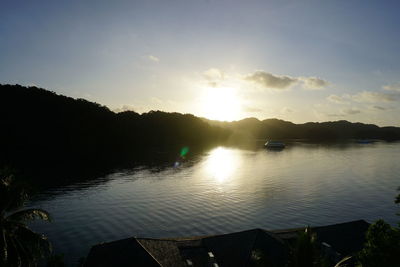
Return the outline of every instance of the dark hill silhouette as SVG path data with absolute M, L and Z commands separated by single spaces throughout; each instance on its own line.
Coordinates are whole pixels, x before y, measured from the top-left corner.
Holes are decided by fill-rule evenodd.
M 117 113 L 110 111 L 107 107 L 81 99 L 75 99 L 57 94 L 40 88 L 15 85 L 0 85 L 0 116 L 2 127 L 0 133 L 0 166 L 8 166 L 22 171 L 29 170 L 48 172 L 62 170 L 68 175 L 77 172 L 86 172 L 104 171 L 116 167 L 130 166 L 138 162 L 176 159 L 182 147 L 187 146 L 193 151 L 220 143 L 228 137 L 230 131 L 216 126 L 212 126 L 191 114 L 168 113 L 157 111 L 152 111 L 141 115 L 132 111 Z
M 9 166 L 23 171 L 32 170 L 47 173 L 56 172 L 58 178 L 61 169 L 65 176 L 73 177 L 76 172 L 86 172 L 91 174 L 97 171 L 105 171 L 111 168 L 129 166 L 145 162 L 174 161 L 178 156 L 181 148 L 187 146 L 191 152 L 222 144 L 239 145 L 250 143 L 257 139 L 306 139 L 316 141 L 328 141 L 369 138 L 373 139 L 400 140 L 400 127 L 380 127 L 373 125 L 343 121 L 298 124 L 276 119 L 259 120 L 252 118 L 231 122 L 221 122 L 202 119 L 189 114 L 170 113 L 155 111 L 141 114 L 131 111 L 116 113 L 101 105 L 82 99 L 75 99 L 57 94 L 40 88 L 15 85 L 0 85 L 0 117 L 1 121 L 0 142 L 0 166 Z
M 351 139 L 374 139 L 390 141 L 400 140 L 400 127 L 379 127 L 373 124 L 353 123 L 344 120 L 329 122 L 310 122 L 302 124 L 296 124 L 287 121 L 276 119 L 268 119 L 261 121 L 255 118 L 248 118 L 239 121 L 227 122 L 212 121 L 205 119 L 210 124 L 231 130 L 233 142 L 241 142 L 244 140 L 259 139 L 263 140 L 270 139 L 278 139 L 282 140 L 295 139 L 299 139 L 322 142 L 343 141 Z

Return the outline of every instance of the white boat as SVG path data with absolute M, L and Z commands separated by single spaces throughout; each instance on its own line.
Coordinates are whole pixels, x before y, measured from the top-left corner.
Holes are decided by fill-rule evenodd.
M 268 141 L 265 143 L 265 147 L 267 148 L 276 149 L 281 149 L 285 148 L 285 143 L 278 141 Z

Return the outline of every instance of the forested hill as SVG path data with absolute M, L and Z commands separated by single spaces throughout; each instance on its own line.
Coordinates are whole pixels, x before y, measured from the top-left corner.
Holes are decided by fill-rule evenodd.
M 191 151 L 220 143 L 229 136 L 230 131 L 216 126 L 212 126 L 191 114 L 168 113 L 157 111 L 141 114 L 130 111 L 115 113 L 104 106 L 81 99 L 75 99 L 34 87 L 24 87 L 17 85 L 0 85 L 0 118 L 1 122 L 0 141 L 0 165 L 6 165 L 15 168 L 52 169 L 76 170 L 113 167 L 145 160 L 156 160 L 162 156 L 167 154 L 172 157 L 178 157 L 181 148 L 187 146 Z
M 346 121 L 320 122 L 310 122 L 302 124 L 295 124 L 284 120 L 274 119 L 259 120 L 255 118 L 249 118 L 238 121 L 230 122 L 224 122 L 204 120 L 212 125 L 221 127 L 229 130 L 233 133 L 230 138 L 232 142 L 241 142 L 252 139 L 277 139 L 281 140 L 294 139 L 302 139 L 310 141 L 341 141 L 353 139 L 375 139 L 391 141 L 396 140 L 400 140 L 400 127 L 379 127 L 373 124 L 353 123 Z
M 0 167 L 7 166 L 19 169 L 52 170 L 62 170 L 67 173 L 85 169 L 91 172 L 97 169 L 111 168 L 144 161 L 149 162 L 179 157 L 179 150 L 188 146 L 191 152 L 215 145 L 247 145 L 257 139 L 305 139 L 313 141 L 333 141 L 349 139 L 368 139 L 400 140 L 400 127 L 385 127 L 344 121 L 297 124 L 276 119 L 260 120 L 252 118 L 231 122 L 221 122 L 202 119 L 189 114 L 169 113 L 156 111 L 140 114 L 130 111 L 116 113 L 101 105 L 81 99 L 75 99 L 57 94 L 40 88 L 15 85 L 0 85 L 0 118 L 1 122 L 0 141 Z

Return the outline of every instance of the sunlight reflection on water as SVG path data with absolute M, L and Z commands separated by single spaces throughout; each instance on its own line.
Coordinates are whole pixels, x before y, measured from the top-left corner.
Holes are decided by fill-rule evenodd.
M 237 156 L 234 151 L 222 147 L 218 147 L 210 152 L 209 156 L 205 160 L 205 168 L 208 176 L 212 177 L 219 183 L 223 183 L 227 179 L 232 178 L 233 174 L 238 167 L 239 160 Z
M 69 263 L 86 254 L 93 244 L 134 236 L 155 237 L 169 237 L 214 234 L 256 228 L 270 229 L 328 224 L 359 219 L 373 220 L 383 218 L 393 224 L 399 219 L 395 214 L 399 210 L 393 202 L 399 182 L 400 165 L 397 160 L 400 156 L 400 143 L 379 143 L 368 145 L 334 145 L 328 146 L 298 143 L 289 145 L 281 152 L 263 150 L 251 151 L 219 147 L 200 155 L 192 161 L 183 162 L 179 167 L 153 169 L 141 168 L 113 174 L 96 180 L 65 187 L 61 187 L 43 192 L 30 205 L 50 211 L 54 221 L 50 224 L 33 223 L 32 228 L 48 235 L 58 252 L 64 253 Z

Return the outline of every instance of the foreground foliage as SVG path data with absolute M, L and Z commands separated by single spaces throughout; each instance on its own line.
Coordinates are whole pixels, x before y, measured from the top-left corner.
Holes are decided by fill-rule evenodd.
M 400 233 L 399 229 L 394 228 L 382 220 L 378 220 L 378 221 L 371 225 L 368 230 L 366 238 L 367 240 L 364 248 L 359 254 L 359 266 L 366 267 L 376 267 L 380 266 L 391 267 L 396 267 L 400 266 Z
M 400 229 L 391 226 L 383 220 L 379 220 L 370 226 L 367 233 L 365 246 L 358 256 L 358 267 L 378 267 L 382 266 L 389 267 L 396 267 L 400 266 Z M 395 199 L 395 204 L 400 204 L 400 193 Z M 400 188 L 397 189 L 400 191 Z
M 39 209 L 21 209 L 24 203 L 27 199 L 27 195 L 25 191 L 22 187 L 16 185 L 11 175 L 0 179 L 0 266 L 35 266 L 38 260 L 46 256 L 51 250 L 51 245 L 46 237 L 34 232 L 27 227 L 27 223 L 38 218 L 46 221 L 50 221 L 50 216 L 46 211 Z
M 320 244 L 317 240 L 317 235 L 311 231 L 311 227 L 307 227 L 304 232 L 300 233 L 292 250 L 291 253 L 290 261 L 288 265 L 290 267 L 325 267 L 329 266 L 329 262 L 321 250 Z

